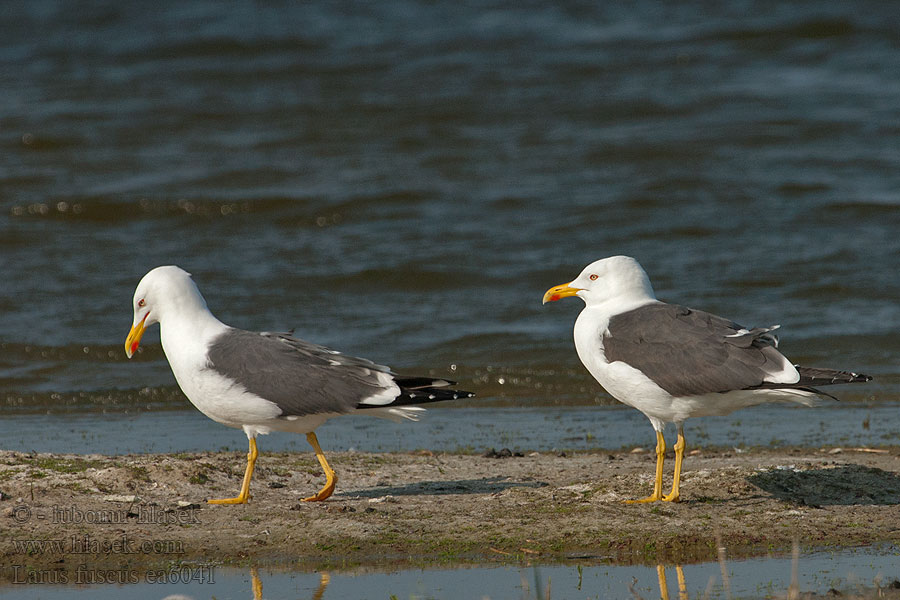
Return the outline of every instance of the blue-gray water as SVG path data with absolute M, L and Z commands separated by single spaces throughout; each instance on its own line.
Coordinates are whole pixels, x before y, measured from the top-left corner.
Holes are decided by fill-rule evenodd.
M 782 324 L 782 349 L 796 362 L 857 370 L 877 376 L 874 383 L 836 391 L 844 402 L 895 401 L 900 387 L 900 279 L 900 47 L 889 4 L 749 3 L 735 0 L 711 5 L 638 3 L 426 3 L 407 0 L 341 5 L 324 2 L 223 5 L 214 2 L 102 3 L 85 6 L 39 0 L 7 6 L 0 24 L 0 247 L 4 275 L 0 291 L 0 397 L 7 415 L 32 412 L 147 411 L 185 407 L 152 331 L 145 338 L 145 351 L 128 363 L 121 344 L 131 322 L 131 294 L 142 274 L 158 264 L 176 263 L 191 271 L 216 315 L 229 324 L 250 329 L 282 330 L 410 372 L 452 376 L 479 395 L 470 407 L 612 404 L 579 364 L 570 341 L 578 300 L 541 307 L 541 294 L 600 256 L 626 252 L 642 261 L 662 298 L 723 314 L 747 325 Z
M 645 566 L 611 566 L 580 561 L 584 566 L 512 566 L 433 570 L 382 571 L 370 569 L 325 574 L 260 570 L 257 574 L 264 598 L 369 599 L 453 599 L 466 598 L 495 600 L 510 599 L 565 598 L 594 599 L 663 597 L 658 568 Z M 686 565 L 682 567 L 686 596 L 679 595 L 678 573 L 674 565 L 664 566 L 665 587 L 670 598 L 761 598 L 796 597 L 788 594 L 811 593 L 831 597 L 834 589 L 842 594 L 866 592 L 877 598 L 877 588 L 889 588 L 898 577 L 896 547 L 800 555 L 796 561 L 789 557 L 772 556 L 760 559 Z M 253 574 L 245 570 L 215 566 L 176 567 L 170 573 L 152 573 L 151 581 L 125 566 L 120 570 L 111 572 L 108 577 L 140 581 L 125 588 L 117 585 L 74 585 L 78 570 L 68 576 L 74 581 L 25 586 L 13 584 L 0 588 L 0 597 L 16 600 L 22 598 L 47 600 L 80 598 L 103 599 L 124 597 L 145 600 L 200 600 L 210 598 L 221 600 L 253 598 Z M 95 571 L 86 568 L 81 576 L 82 583 L 89 582 Z M 175 583 L 157 583 L 167 578 Z
M 557 451 L 653 447 L 656 439 L 646 417 L 627 407 L 534 407 L 452 408 L 431 408 L 419 423 L 393 423 L 361 415 L 331 420 L 316 431 L 325 451 L 406 452 L 418 450 L 478 452 L 506 447 L 514 451 Z M 106 454 L 194 452 L 208 450 L 246 450 L 246 437 L 240 430 L 223 428 L 193 409 L 184 411 L 143 411 L 131 413 L 92 413 L 83 415 L 27 414 L 0 421 L 0 434 L 4 447 L 27 452 Z M 807 446 L 811 448 L 897 446 L 900 439 L 896 416 L 900 411 L 897 403 L 834 404 L 813 408 L 769 405 L 724 416 L 688 421 L 685 431 L 689 447 Z M 260 451 L 312 451 L 303 436 L 276 432 L 258 439 Z M 670 443 L 675 441 L 675 428 L 669 428 Z
M 214 312 L 228 324 L 250 329 L 282 330 L 393 366 L 397 371 L 454 377 L 479 396 L 458 409 L 435 410 L 424 424 L 332 422 L 320 432 L 325 449 L 509 446 L 524 431 L 528 449 L 646 446 L 652 434 L 643 416 L 618 407 L 587 375 L 574 354 L 570 332 L 580 301 L 540 305 L 545 289 L 574 277 L 587 262 L 611 254 L 632 254 L 644 264 L 661 298 L 716 312 L 748 325 L 782 324 L 782 349 L 794 362 L 864 371 L 876 381 L 835 391 L 842 403 L 812 411 L 771 406 L 687 424 L 691 444 L 895 445 L 900 355 L 900 48 L 892 3 L 757 2 L 730 0 L 716 3 L 432 2 L 385 0 L 376 3 L 286 2 L 228 4 L 215 2 L 81 3 L 34 0 L 4 5 L 0 28 L 0 396 L 3 448 L 80 452 L 244 448 L 244 437 L 187 412 L 152 330 L 133 362 L 123 357 L 134 286 L 149 268 L 173 262 L 191 271 Z M 314 576 L 268 577 L 266 590 L 312 595 Z M 249 597 L 247 574 L 231 574 L 215 597 Z M 449 584 L 393 584 L 378 587 L 401 597 Z M 305 447 L 294 435 L 264 438 L 263 449 Z M 611 578 L 600 595 L 630 597 L 626 581 Z M 515 569 L 496 597 L 522 597 Z M 655 571 L 641 571 L 639 593 L 652 597 Z M 685 571 L 700 596 L 709 577 Z M 553 577 L 571 588 L 574 568 Z M 121 593 L 119 588 L 89 588 L 86 595 Z M 134 594 L 166 595 L 165 589 L 133 588 Z M 349 584 L 337 575 L 327 599 Z M 555 438 L 543 433 L 558 422 L 566 425 Z M 27 590 L 53 597 L 56 587 Z M 495 572 L 462 578 L 488 581 Z

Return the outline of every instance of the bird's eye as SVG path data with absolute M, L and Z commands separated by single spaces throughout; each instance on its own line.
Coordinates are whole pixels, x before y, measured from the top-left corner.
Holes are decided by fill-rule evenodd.
M 592 281 L 598 279 L 598 275 L 596 274 L 592 274 L 591 273 L 590 278 Z
M 144 299 L 140 299 L 138 303 L 138 307 L 143 307 L 147 304 L 146 303 Z

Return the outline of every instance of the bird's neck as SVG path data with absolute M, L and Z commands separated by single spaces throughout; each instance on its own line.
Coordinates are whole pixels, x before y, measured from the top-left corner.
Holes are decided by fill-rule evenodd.
M 609 391 L 607 373 L 608 363 L 603 351 L 604 335 L 608 328 L 610 320 L 613 316 L 635 309 L 647 304 L 659 301 L 645 296 L 641 298 L 634 298 L 626 302 L 621 297 L 616 300 L 593 304 L 586 306 L 578 316 L 573 331 L 576 350 L 582 362 L 591 374 Z
M 613 316 L 630 311 L 648 304 L 659 302 L 654 296 L 643 293 L 633 293 L 635 294 L 620 295 L 601 302 L 591 303 L 585 307 L 584 312 L 590 311 L 597 316 L 602 315 L 606 322 Z
M 189 357 L 201 357 L 205 361 L 206 349 L 211 341 L 229 328 L 204 307 L 201 309 L 168 314 L 160 322 L 160 336 L 163 349 L 174 371 L 176 363 L 184 362 Z
M 633 297 L 625 297 L 621 296 L 601 302 L 591 303 L 584 308 L 577 318 L 574 330 L 576 347 L 580 356 L 586 353 L 591 353 L 596 346 L 602 346 L 602 337 L 608 326 L 610 320 L 613 316 L 633 310 L 647 304 L 658 302 L 655 298 L 644 295 L 638 295 Z M 584 355 L 581 360 L 585 360 Z

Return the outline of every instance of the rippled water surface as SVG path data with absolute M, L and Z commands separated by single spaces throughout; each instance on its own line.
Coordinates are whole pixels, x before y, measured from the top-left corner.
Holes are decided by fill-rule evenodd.
M 838 3 L 727 0 L 713 3 L 487 1 L 478 3 L 387 0 L 372 3 L 182 1 L 82 3 L 35 0 L 4 4 L 0 30 L 0 378 L 4 449 L 125 453 L 245 447 L 246 440 L 195 413 L 176 386 L 153 329 L 132 362 L 123 353 L 135 284 L 153 266 L 175 263 L 192 272 L 211 309 L 226 323 L 246 329 L 281 330 L 412 373 L 454 378 L 479 396 L 415 426 L 352 418 L 332 421 L 320 431 L 325 449 L 475 449 L 506 446 L 539 451 L 648 445 L 653 434 L 641 414 L 616 406 L 579 365 L 570 337 L 578 300 L 540 306 L 543 292 L 603 255 L 628 254 L 642 261 L 660 298 L 722 314 L 748 326 L 781 323 L 781 348 L 793 361 L 870 373 L 874 382 L 835 391 L 842 402 L 810 411 L 768 407 L 688 423 L 690 444 L 896 445 L 900 383 L 900 48 L 894 3 L 873 1 Z M 656 568 L 594 565 L 398 573 L 334 573 L 323 597 L 457 597 L 460 590 L 497 598 L 530 598 L 552 580 L 552 597 L 654 597 L 660 593 Z M 729 563 L 730 589 L 718 565 L 685 565 L 689 597 L 757 597 L 788 590 L 790 564 L 763 560 Z M 801 559 L 800 591 L 856 590 L 895 577 L 896 550 Z M 216 585 L 125 587 L 128 597 L 251 597 L 250 573 L 220 569 Z M 322 583 L 317 574 L 260 572 L 266 596 L 316 597 Z M 123 587 L 10 586 L 0 589 L 2 597 L 122 597 Z M 280 435 L 261 441 L 264 450 L 306 448 L 301 436 Z M 668 566 L 669 592 L 677 594 L 675 566 Z
M 579 365 L 570 338 L 578 300 L 541 307 L 543 290 L 574 277 L 588 261 L 620 252 L 640 259 L 661 298 L 720 313 L 748 325 L 782 324 L 782 348 L 794 361 L 870 372 L 877 381 L 837 392 L 845 403 L 895 401 L 900 387 L 900 278 L 900 55 L 893 7 L 879 2 L 833 5 L 742 1 L 661 7 L 655 3 L 431 3 L 397 0 L 366 4 L 158 2 L 151 8 L 127 3 L 79 5 L 37 0 L 8 6 L 0 25 L 0 248 L 4 276 L 0 291 L 0 398 L 6 414 L 153 411 L 185 406 L 152 330 L 135 361 L 125 360 L 122 343 L 131 321 L 131 296 L 138 279 L 154 265 L 175 263 L 192 272 L 211 308 L 224 322 L 247 329 L 282 330 L 407 371 L 453 377 L 478 394 L 474 407 L 613 404 Z
M 735 561 L 724 558 L 717 563 L 646 566 L 613 566 L 597 563 L 597 558 L 582 558 L 577 565 L 534 565 L 428 570 L 399 570 L 363 568 L 323 573 L 294 572 L 264 569 L 243 570 L 216 566 L 183 567 L 142 576 L 126 567 L 108 573 L 109 577 L 138 581 L 129 585 L 72 585 L 61 581 L 38 586 L 10 585 L 0 588 L 0 594 L 11 599 L 28 598 L 52 600 L 59 598 L 121 598 L 124 591 L 129 598 L 152 600 L 180 600 L 266 598 L 310 598 L 317 600 L 348 598 L 449 599 L 468 598 L 529 600 L 543 598 L 762 598 L 825 597 L 882 598 L 885 590 L 893 594 L 897 584 L 897 548 L 890 547 L 877 549 L 862 549 Z M 85 568 L 81 583 L 88 583 L 93 571 Z M 78 579 L 77 570 L 69 578 Z

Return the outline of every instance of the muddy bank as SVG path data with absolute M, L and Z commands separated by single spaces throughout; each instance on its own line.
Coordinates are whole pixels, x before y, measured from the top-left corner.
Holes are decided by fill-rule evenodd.
M 163 571 L 179 565 L 289 564 L 296 568 L 336 568 L 367 564 L 433 566 L 462 563 L 577 560 L 629 563 L 686 562 L 715 559 L 720 542 L 731 558 L 789 549 L 795 538 L 806 548 L 851 546 L 900 540 L 900 447 L 877 451 L 800 449 L 696 452 L 686 458 L 680 504 L 625 505 L 622 500 L 646 495 L 650 491 L 655 458 L 652 453 L 601 453 L 505 455 L 331 453 L 329 458 L 339 477 L 336 494 L 324 503 L 300 502 L 325 482 L 312 453 L 262 453 L 253 479 L 251 502 L 245 505 L 207 505 L 204 499 L 234 496 L 240 485 L 246 458 L 242 452 L 120 456 L 0 453 L 0 550 L 3 580 L 49 577 L 81 571 L 90 575 Z M 668 461 L 664 485 L 670 485 L 671 465 Z

